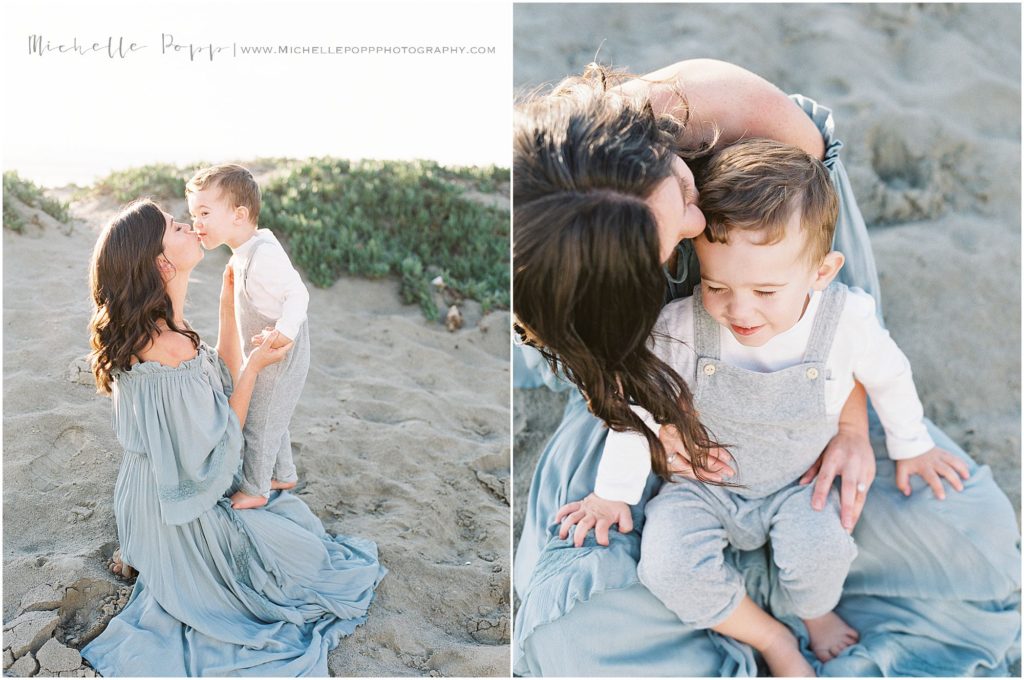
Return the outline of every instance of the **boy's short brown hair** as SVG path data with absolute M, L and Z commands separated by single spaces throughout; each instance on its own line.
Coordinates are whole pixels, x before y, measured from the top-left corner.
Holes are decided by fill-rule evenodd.
M 817 265 L 831 250 L 838 213 L 838 198 L 828 172 L 822 162 L 798 148 L 768 139 L 755 138 L 737 142 L 712 156 L 703 170 L 699 206 L 708 220 L 704 235 L 711 242 L 727 243 L 729 230 L 761 231 L 765 234 L 764 245 L 776 243 L 784 239 L 786 224 L 795 210 L 799 210 L 802 230 L 806 233 L 804 250 L 811 261 Z
M 248 209 L 250 220 L 253 224 L 257 224 L 261 205 L 261 193 L 259 187 L 252 174 L 248 169 L 236 164 L 219 164 L 199 171 L 186 183 L 185 195 L 205 189 L 217 187 L 230 202 L 232 207 L 244 206 Z

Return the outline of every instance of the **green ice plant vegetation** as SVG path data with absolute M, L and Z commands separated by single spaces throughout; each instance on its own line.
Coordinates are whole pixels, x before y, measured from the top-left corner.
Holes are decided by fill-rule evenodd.
M 8 171 L 3 173 L 3 227 L 21 233 L 25 226 L 24 220 L 9 199 L 13 197 L 27 206 L 41 210 L 61 223 L 70 221 L 69 204 L 46 196 L 41 188 L 29 180 L 21 178 L 16 171 Z
M 140 197 L 148 196 L 157 199 L 184 198 L 185 181 L 201 166 L 192 166 L 184 168 L 168 164 L 151 164 L 144 166 L 115 171 L 99 180 L 86 190 L 87 195 L 109 196 L 121 203 L 126 203 Z
M 247 164 L 261 180 L 263 202 L 259 223 L 275 232 L 289 252 L 293 262 L 315 286 L 328 287 L 344 273 L 370 277 L 398 276 L 404 302 L 418 304 L 429 318 L 437 318 L 439 311 L 432 280 L 439 275 L 447 288 L 447 300 L 468 298 L 478 301 L 485 310 L 509 306 L 509 168 L 496 167 L 444 167 L 432 161 L 351 161 L 327 157 L 302 161 L 283 159 L 258 159 Z M 186 166 L 154 164 L 116 171 L 78 192 L 77 197 L 110 197 L 122 204 L 146 195 L 158 200 L 183 198 L 185 181 L 205 163 Z M 45 211 L 61 221 L 68 221 L 68 205 L 46 197 L 38 187 L 10 172 L 4 174 L 3 193 Z M 3 214 L 4 228 L 23 230 L 23 218 L 5 201 Z
M 272 229 L 286 244 L 293 260 L 316 286 L 328 287 L 344 273 L 375 277 L 395 275 L 401 280 L 401 294 L 405 302 L 418 304 L 428 318 L 437 318 L 438 310 L 430 283 L 438 275 L 456 296 L 478 300 L 484 309 L 509 307 L 509 215 L 507 184 L 510 176 L 507 168 L 445 168 L 432 161 L 351 161 L 329 158 L 307 160 L 264 186 L 260 225 Z M 494 194 L 504 186 L 505 192 L 494 201 L 469 194 Z

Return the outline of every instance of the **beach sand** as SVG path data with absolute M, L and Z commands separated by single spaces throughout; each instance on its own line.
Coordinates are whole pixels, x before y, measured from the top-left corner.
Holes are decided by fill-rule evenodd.
M 868 227 L 881 279 L 883 309 L 890 333 L 909 358 L 926 414 L 980 463 L 989 465 L 1020 516 L 1021 203 L 1020 7 L 1015 5 L 793 5 L 519 5 L 514 10 L 515 80 L 516 95 L 581 71 L 594 59 L 641 75 L 686 58 L 708 57 L 734 62 L 770 80 L 786 92 L 806 94 L 834 111 L 838 137 L 844 141 L 843 158 Z M 542 389 L 514 391 L 514 524 L 521 519 L 536 458 L 559 421 L 565 396 Z
M 312 359 L 308 379 L 290 428 L 301 482 L 297 492 L 332 533 L 363 536 L 378 542 L 381 561 L 389 570 L 370 609 L 368 621 L 329 655 L 332 676 L 508 676 L 509 660 L 509 318 L 507 310 L 481 316 L 478 306 L 466 305 L 467 326 L 454 333 L 425 318 L 418 307 L 400 303 L 398 281 L 343 278 L 326 290 L 309 286 Z M 105 570 L 117 540 L 111 501 L 121 453 L 111 430 L 109 399 L 97 394 L 80 360 L 88 353 L 88 261 L 99 229 L 118 209 L 111 200 L 72 201 L 73 224 L 60 225 L 36 210 L 23 210 L 38 221 L 21 235 L 4 230 L 4 574 L 3 591 L 5 624 L 27 607 L 47 612 L 57 629 L 39 622 L 34 648 L 51 635 L 77 649 L 101 631 L 110 615 L 123 605 L 128 590 Z M 223 248 L 208 253 L 193 274 L 186 316 L 207 343 L 215 344 L 220 280 L 229 252 Z M 163 204 L 181 219 L 187 212 L 181 199 Z M 19 670 L 31 669 L 32 661 L 19 661 Z M 15 636 L 4 631 L 5 650 Z

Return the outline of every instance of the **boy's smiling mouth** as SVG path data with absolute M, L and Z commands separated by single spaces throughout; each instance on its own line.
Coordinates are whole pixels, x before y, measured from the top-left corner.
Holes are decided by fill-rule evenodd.
M 733 332 L 739 335 L 745 336 L 749 336 L 754 334 L 760 330 L 764 326 L 762 325 L 752 327 L 748 327 L 740 326 L 733 324 L 729 324 Z

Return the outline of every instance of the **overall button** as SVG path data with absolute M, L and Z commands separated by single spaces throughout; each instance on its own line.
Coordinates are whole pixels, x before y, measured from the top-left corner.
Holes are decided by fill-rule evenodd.
M 813 367 L 807 369 L 806 374 L 807 378 L 813 380 L 817 378 L 819 374 L 818 370 Z
M 704 366 L 704 373 L 709 376 L 713 375 L 716 371 L 716 366 L 712 364 L 708 364 Z

